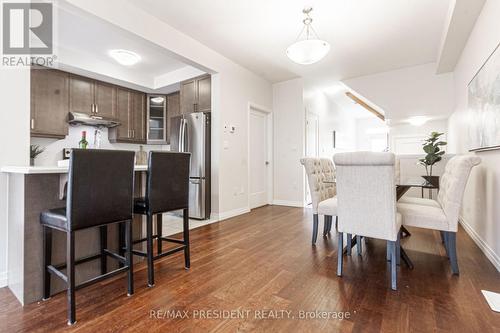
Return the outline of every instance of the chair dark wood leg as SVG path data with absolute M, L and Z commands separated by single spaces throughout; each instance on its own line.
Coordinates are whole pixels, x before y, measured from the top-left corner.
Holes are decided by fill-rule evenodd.
M 360 257 L 362 254 L 362 237 L 358 235 L 356 236 L 357 252 Z
M 43 226 L 43 234 L 44 254 L 43 258 L 44 258 L 43 266 L 44 270 L 43 281 L 44 292 L 43 296 L 43 300 L 49 299 L 51 295 L 51 275 L 47 268 L 51 264 L 52 250 L 52 229 L 46 226 Z
M 316 243 L 318 230 L 318 223 L 319 217 L 318 219 L 318 214 L 313 214 L 313 226 L 312 243 L 314 245 Z
M 185 247 L 184 250 L 185 268 L 188 269 L 190 268 L 190 250 L 189 229 L 189 209 L 187 208 L 183 210 L 183 238 Z
M 342 276 L 342 270 L 343 252 L 343 233 L 339 232 L 338 235 L 338 244 L 337 248 L 338 256 L 337 275 L 338 277 Z
M 349 234 L 348 232 L 347 237 L 347 249 L 346 247 L 347 255 L 350 256 L 351 256 L 352 246 L 352 234 Z
M 396 242 L 394 241 L 388 241 L 391 255 L 391 289 L 393 290 L 397 290 L 397 270 L 396 249 Z
M 66 257 L 67 273 L 67 305 L 68 325 L 73 325 L 76 321 L 76 313 L 75 290 L 75 241 L 74 237 L 75 233 L 72 231 L 67 231 L 67 253 Z
M 325 237 L 327 235 L 328 231 L 328 226 L 329 216 L 325 215 L 324 216 L 324 221 L 323 236 Z
M 398 233 L 397 240 L 395 244 L 396 258 L 396 263 L 399 267 L 400 265 L 401 258 L 401 254 L 400 239 L 401 235 L 402 234 Z
M 146 228 L 147 234 L 146 236 L 147 240 L 147 254 L 148 276 L 148 286 L 153 288 L 154 284 L 154 272 L 153 251 L 153 240 L 152 229 L 153 219 L 151 214 L 147 214 L 147 224 Z
M 128 296 L 129 296 L 133 295 L 134 291 L 133 270 L 133 261 L 132 248 L 133 244 L 132 237 L 133 232 L 132 231 L 132 220 L 130 220 L 126 222 L 125 231 L 126 253 L 126 257 L 128 269 L 127 278 L 128 276 L 128 285 L 127 283 L 128 289 Z
M 336 216 L 336 220 L 335 225 L 336 230 L 338 230 L 338 216 Z
M 456 251 L 456 233 L 454 232 L 446 232 L 446 236 L 448 247 L 448 254 L 451 266 L 452 272 L 455 275 L 459 275 L 459 271 L 458 262 Z
M 107 273 L 107 256 L 104 250 L 107 249 L 107 225 L 105 226 L 101 226 L 100 229 L 100 252 L 101 258 L 100 256 L 101 266 L 101 275 Z
M 158 255 L 162 253 L 162 238 L 161 240 L 162 234 L 162 214 L 160 213 L 161 214 L 156 214 L 156 225 L 158 238 L 157 239 L 157 253 Z

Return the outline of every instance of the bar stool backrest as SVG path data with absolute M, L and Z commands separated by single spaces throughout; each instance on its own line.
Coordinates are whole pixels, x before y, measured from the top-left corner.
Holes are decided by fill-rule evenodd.
M 175 210 L 189 208 L 189 191 L 190 153 L 174 152 L 164 152 L 152 151 L 149 153 L 148 166 L 148 177 L 146 191 L 146 198 L 148 205 L 149 212 L 153 214 Z
M 71 153 L 68 185 L 67 208 L 68 228 L 72 231 L 101 225 L 130 220 L 133 218 L 134 158 L 135 153 L 131 151 L 83 149 L 73 149 Z

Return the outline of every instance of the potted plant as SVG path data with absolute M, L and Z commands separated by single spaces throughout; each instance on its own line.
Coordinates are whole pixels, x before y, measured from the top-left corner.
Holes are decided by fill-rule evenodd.
M 30 145 L 30 166 L 34 166 L 35 158 L 39 155 L 45 150 L 44 148 L 40 148 L 40 146 L 36 145 Z
M 445 153 L 445 151 L 441 149 L 448 144 L 444 141 L 440 141 L 440 137 L 445 133 L 431 132 L 430 136 L 423 142 L 423 149 L 426 154 L 425 158 L 419 159 L 419 163 L 425 167 L 426 171 L 426 176 L 422 177 L 428 181 L 428 182 L 437 187 L 439 184 L 439 176 L 433 176 L 432 173 L 433 169 L 433 165 L 442 160 L 442 157 Z

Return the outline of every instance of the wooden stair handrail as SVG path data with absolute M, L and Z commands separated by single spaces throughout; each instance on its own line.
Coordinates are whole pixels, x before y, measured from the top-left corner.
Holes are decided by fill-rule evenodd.
M 353 101 L 361 106 L 370 112 L 383 121 L 385 121 L 385 116 L 376 110 L 361 99 L 350 92 L 345 92 L 346 96 L 353 100 Z

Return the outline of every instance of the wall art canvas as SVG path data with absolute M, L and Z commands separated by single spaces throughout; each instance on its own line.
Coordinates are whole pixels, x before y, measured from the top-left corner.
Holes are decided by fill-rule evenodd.
M 470 151 L 486 150 L 493 149 L 500 149 L 500 43 L 469 84 L 468 89 L 468 106 L 470 118 L 469 125 L 469 147 Z

